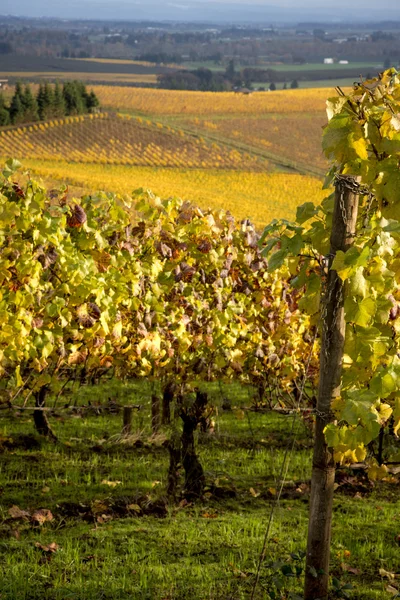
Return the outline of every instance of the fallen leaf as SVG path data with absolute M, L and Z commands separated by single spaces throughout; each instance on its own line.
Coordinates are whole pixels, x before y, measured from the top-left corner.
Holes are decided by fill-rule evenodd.
M 122 483 L 121 481 L 116 481 L 102 480 L 101 483 L 103 485 L 107 485 L 111 487 L 115 487 Z
M 381 577 L 386 577 L 390 580 L 394 580 L 396 576 L 394 573 L 386 571 L 386 570 L 382 568 L 378 570 Z
M 12 519 L 22 519 L 27 521 L 30 517 L 31 516 L 29 512 L 24 510 L 21 510 L 18 506 L 14 505 L 8 511 L 8 513 Z
M 53 542 L 47 545 L 42 545 L 41 543 L 37 542 L 35 544 L 36 547 L 46 553 L 52 554 L 58 551 L 60 547 L 59 546 L 56 542 Z
M 260 493 L 255 491 L 254 488 L 251 487 L 249 491 L 250 491 L 251 495 L 256 498 L 256 497 L 260 496 Z
M 94 500 L 91 504 L 91 509 L 94 515 L 100 515 L 108 510 L 108 505 L 104 502 L 100 500 Z
M 209 519 L 214 519 L 218 517 L 219 516 L 215 513 L 204 512 L 201 516 L 204 518 Z
M 395 596 L 396 596 L 400 593 L 399 590 L 394 587 L 390 585 L 388 585 L 386 589 L 386 591 L 390 593 Z
M 42 509 L 35 511 L 32 515 L 32 520 L 37 522 L 39 525 L 43 525 L 45 522 L 49 522 L 53 520 L 54 519 L 53 515 L 50 510 L 46 509 Z
M 102 514 L 101 516 L 97 516 L 96 521 L 101 524 L 105 523 L 113 519 L 112 515 Z
M 42 489 L 42 493 L 46 493 L 50 492 L 50 488 L 48 486 L 44 486 Z
M 353 567 L 345 563 L 341 563 L 341 567 L 343 571 L 347 572 L 354 575 L 359 575 L 361 574 L 361 570 L 358 569 Z
M 139 505 L 137 504 L 130 504 L 127 506 L 128 510 L 135 511 L 133 512 L 140 513 L 141 511 L 141 509 Z

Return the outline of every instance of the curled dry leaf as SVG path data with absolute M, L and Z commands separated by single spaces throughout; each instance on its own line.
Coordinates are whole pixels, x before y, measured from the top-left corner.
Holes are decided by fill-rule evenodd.
M 31 516 L 29 512 L 30 511 L 22 510 L 17 506 L 15 505 L 8 510 L 8 513 L 12 519 L 22 519 L 26 521 L 30 519 Z
M 44 545 L 39 542 L 36 542 L 34 546 L 41 550 L 45 553 L 47 554 L 51 554 L 56 552 L 60 549 L 59 545 L 55 542 L 53 542 L 47 545 Z
M 72 208 L 72 213 L 67 219 L 67 223 L 69 227 L 79 228 L 80 227 L 87 221 L 87 217 L 85 212 L 83 208 L 79 205 L 75 204 Z
M 53 521 L 54 517 L 51 511 L 47 509 L 39 509 L 41 510 L 36 510 L 32 515 L 32 520 L 36 522 L 40 525 L 42 525 L 46 522 L 48 522 Z

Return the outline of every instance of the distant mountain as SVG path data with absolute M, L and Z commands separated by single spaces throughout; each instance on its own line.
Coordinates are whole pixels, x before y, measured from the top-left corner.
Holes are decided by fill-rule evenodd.
M 343 2 L 329 3 L 329 6 L 309 7 L 305 1 L 301 7 L 296 3 L 293 7 L 282 7 L 272 4 L 271 5 L 239 3 L 186 0 L 172 0 L 165 2 L 146 2 L 142 0 L 71 0 L 67 3 L 63 0 L 54 0 L 50 3 L 45 0 L 13 0 L 5 5 L 4 0 L 0 0 L 0 14 L 9 14 L 31 17 L 55 17 L 71 19 L 140 20 L 227 23 L 294 23 L 300 21 L 366 21 L 400 19 L 400 2 L 397 7 L 392 0 L 385 0 L 378 9 L 374 0 L 375 7 L 369 8 L 368 2 L 356 5 L 347 5 Z M 280 0 L 275 0 L 277 5 Z

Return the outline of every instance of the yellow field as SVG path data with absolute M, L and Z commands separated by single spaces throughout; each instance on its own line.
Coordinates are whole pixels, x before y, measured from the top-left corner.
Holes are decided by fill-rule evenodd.
M 24 160 L 24 166 L 29 167 L 36 173 L 46 179 L 65 181 L 90 191 L 101 189 L 113 191 L 123 194 L 129 194 L 134 190 L 140 188 L 150 189 L 162 197 L 177 196 L 195 203 L 202 207 L 223 208 L 230 211 L 239 218 L 249 217 L 260 229 L 274 218 L 294 218 L 297 206 L 307 201 L 320 202 L 327 194 L 321 188 L 321 182 L 315 178 L 299 175 L 289 175 L 281 173 L 249 173 L 236 171 L 173 169 L 142 167 L 114 166 L 105 166 L 89 164 L 73 164 L 57 161 Z
M 306 114 L 299 113 L 295 115 L 289 114 L 284 115 L 276 114 L 253 117 L 243 117 L 233 116 L 225 118 L 205 119 L 198 118 L 182 120 L 182 125 L 186 124 L 192 129 L 226 139 L 247 144 L 249 146 L 263 150 L 285 158 L 300 166 L 311 165 L 325 171 L 327 170 L 327 162 L 322 152 L 321 145 L 322 130 L 327 121 L 327 117 L 323 114 Z
M 18 79 L 25 80 L 47 80 L 52 81 L 57 80 L 78 80 L 89 83 L 92 82 L 106 81 L 112 83 L 137 83 L 155 84 L 157 81 L 157 76 L 154 74 L 138 74 L 104 73 L 76 72 L 70 72 L 56 71 L 46 72 L 22 71 L 20 72 L 0 72 L 0 79 L 12 77 Z M 104 88 L 109 86 L 100 86 Z
M 93 88 L 103 106 L 129 110 L 145 114 L 170 115 L 230 115 L 234 114 L 261 115 L 272 113 L 305 113 L 322 114 L 325 109 L 327 93 L 326 89 L 303 89 L 269 92 L 260 92 L 246 95 L 229 92 L 201 92 L 179 91 L 155 89 L 101 86 L 94 86 Z
M 69 117 L 48 122 L 10 128 L 0 131 L 1 154 L 22 160 L 26 158 L 35 158 L 47 160 L 64 160 L 86 163 L 117 164 L 193 168 L 216 168 L 266 171 L 268 165 L 266 161 L 226 146 L 214 143 L 207 143 L 203 138 L 185 134 L 181 131 L 142 118 L 103 113 L 92 114 L 92 115 Z

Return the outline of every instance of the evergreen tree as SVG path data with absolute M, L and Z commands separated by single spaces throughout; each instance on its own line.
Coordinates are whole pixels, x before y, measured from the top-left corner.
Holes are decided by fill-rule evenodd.
M 44 91 L 43 95 L 44 101 L 44 107 L 45 119 L 51 119 L 54 115 L 54 95 L 52 86 L 48 83 L 46 83 L 44 87 Z
M 275 91 L 277 88 L 276 89 L 276 84 L 273 82 L 272 82 L 269 87 L 270 92 L 271 91 Z
M 299 85 L 297 80 L 293 80 L 290 85 L 291 89 L 295 89 L 299 88 Z
M 10 124 L 10 117 L 9 112 L 6 106 L 5 101 L 3 94 L 0 93 L 0 126 L 5 126 Z
M 45 105 L 44 90 L 44 86 L 40 83 L 39 88 L 37 95 L 37 100 L 39 119 L 41 120 L 45 120 Z
M 10 118 L 12 124 L 18 124 L 24 122 L 25 115 L 23 97 L 23 93 L 21 83 L 17 82 L 14 94 L 11 100 L 9 112 Z
M 24 122 L 30 122 L 37 121 L 39 117 L 38 112 L 38 105 L 36 100 L 32 93 L 29 85 L 26 85 L 22 96 L 22 103 L 24 111 Z
M 224 77 L 230 81 L 234 81 L 236 78 L 237 73 L 236 73 L 234 60 L 232 58 L 229 62 L 228 66 L 226 69 Z
M 87 106 L 89 113 L 96 112 L 96 109 L 100 106 L 100 102 L 94 91 L 91 91 L 87 98 Z
M 66 115 L 73 115 L 82 114 L 87 111 L 86 103 L 82 96 L 82 85 L 78 82 L 66 82 L 63 86 L 63 97 L 65 102 L 66 110 Z
M 54 92 L 54 116 L 57 117 L 61 117 L 65 115 L 66 114 L 66 110 L 65 101 L 63 96 L 62 91 L 58 82 L 56 82 Z

